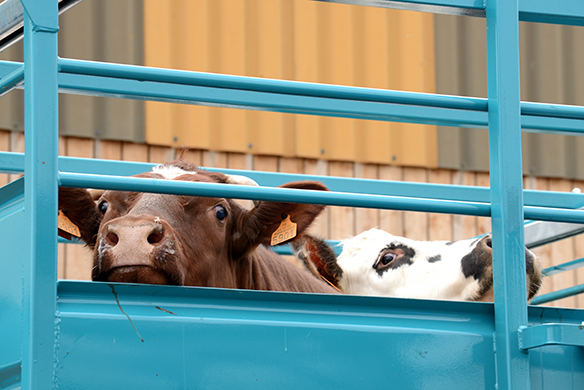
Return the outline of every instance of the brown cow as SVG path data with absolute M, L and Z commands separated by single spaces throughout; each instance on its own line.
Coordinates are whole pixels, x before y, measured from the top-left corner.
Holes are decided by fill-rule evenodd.
M 93 280 L 98 281 L 199 286 L 247 289 L 331 293 L 334 289 L 309 273 L 290 264 L 265 246 L 270 244 L 272 235 L 286 217 L 296 224 L 299 236 L 325 207 L 321 205 L 298 204 L 262 201 L 249 211 L 231 199 L 115 191 L 105 191 L 96 203 L 87 189 L 59 188 L 59 208 L 80 230 L 82 239 L 94 251 Z M 174 162 L 155 167 L 151 172 L 140 174 L 135 177 L 215 183 L 232 183 L 231 176 L 202 170 L 180 159 Z M 287 183 L 280 187 L 310 190 L 328 190 L 322 183 L 309 181 Z

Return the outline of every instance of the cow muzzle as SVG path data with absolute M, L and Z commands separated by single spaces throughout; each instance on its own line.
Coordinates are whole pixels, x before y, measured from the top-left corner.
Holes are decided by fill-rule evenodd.
M 169 224 L 157 217 L 140 215 L 142 216 L 127 216 L 110 221 L 101 228 L 96 249 L 93 273 L 93 280 L 130 283 L 161 284 L 183 284 L 184 278 L 178 267 L 176 242 L 172 229 Z

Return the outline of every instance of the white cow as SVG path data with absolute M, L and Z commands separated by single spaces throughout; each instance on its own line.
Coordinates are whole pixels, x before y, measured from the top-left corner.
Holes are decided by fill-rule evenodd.
M 491 236 L 487 235 L 479 238 L 457 241 L 417 241 L 393 235 L 378 229 L 371 229 L 354 237 L 344 240 L 342 253 L 337 258 L 331 248 L 323 241 L 306 235 L 292 244 L 296 255 L 311 272 L 318 273 L 343 292 L 349 294 L 412 298 L 482 301 L 493 301 L 493 281 Z M 528 299 L 532 299 L 539 289 L 542 281 L 541 267 L 535 255 L 526 248 L 525 255 L 527 275 Z

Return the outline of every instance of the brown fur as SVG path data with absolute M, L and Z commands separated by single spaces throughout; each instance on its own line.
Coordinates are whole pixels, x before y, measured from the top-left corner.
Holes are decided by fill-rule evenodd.
M 201 286 L 248 289 L 334 293 L 334 289 L 309 273 L 295 267 L 264 246 L 269 244 L 272 233 L 279 227 L 284 214 L 297 224 L 298 234 L 303 233 L 325 206 L 262 201 L 257 207 L 249 211 L 230 199 L 136 193 L 120 191 L 106 191 L 96 203 L 86 190 L 61 188 L 59 192 L 59 206 L 81 230 L 83 239 L 94 252 L 93 280 L 107 281 Z M 170 164 L 197 175 L 181 175 L 177 180 L 217 183 L 227 183 L 225 174 L 204 171 L 180 159 Z M 281 187 L 312 190 L 328 190 L 321 183 L 308 181 L 287 183 Z M 217 207 L 226 209 L 227 215 L 222 221 L 217 215 Z M 158 174 L 150 172 L 136 176 L 147 178 L 163 178 Z M 98 206 L 104 202 L 110 204 L 103 216 Z

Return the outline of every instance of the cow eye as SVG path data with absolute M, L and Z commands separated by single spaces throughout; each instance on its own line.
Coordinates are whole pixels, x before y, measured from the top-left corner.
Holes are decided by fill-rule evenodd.
M 385 252 L 378 261 L 375 266 L 376 269 L 383 268 L 389 265 L 392 261 L 396 259 L 397 255 L 397 254 L 390 252 Z
M 105 214 L 108 208 L 109 204 L 107 201 L 103 201 L 99 203 L 98 207 L 99 211 L 103 214 Z
M 227 211 L 224 206 L 219 205 L 215 207 L 215 210 L 216 216 L 219 221 L 223 221 L 226 217 L 227 215 Z

